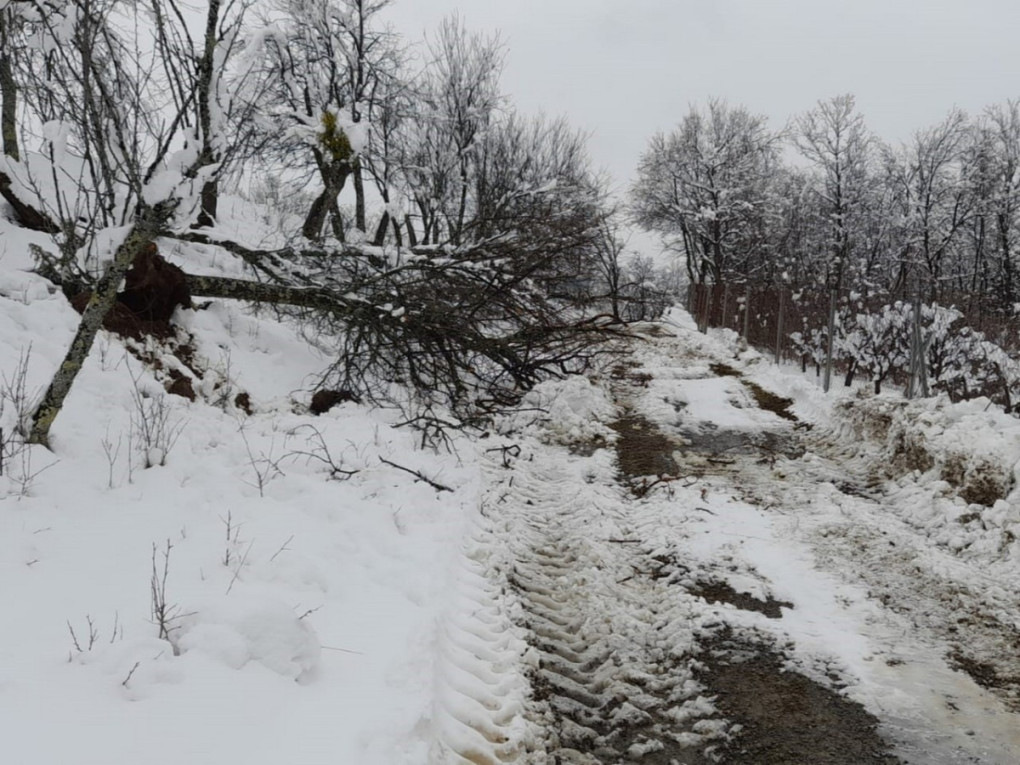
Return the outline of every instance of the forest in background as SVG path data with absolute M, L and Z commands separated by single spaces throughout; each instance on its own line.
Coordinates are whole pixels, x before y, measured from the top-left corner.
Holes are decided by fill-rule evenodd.
M 674 131 L 654 136 L 641 160 L 631 194 L 632 213 L 639 224 L 657 233 L 686 261 L 690 307 L 704 325 L 730 326 L 782 356 L 791 355 L 825 372 L 826 388 L 834 365 L 850 384 L 857 375 L 871 379 L 878 390 L 887 379 L 905 383 L 915 392 L 944 391 L 956 399 L 988 394 L 1011 411 L 1020 399 L 1020 368 L 1013 359 L 1020 347 L 1014 319 L 1020 296 L 1017 274 L 1020 236 L 1020 100 L 991 106 L 974 118 L 954 107 L 939 124 L 918 130 L 909 141 L 894 147 L 871 133 L 851 94 L 822 101 L 778 131 L 768 128 L 767 118 L 718 100 L 690 110 Z

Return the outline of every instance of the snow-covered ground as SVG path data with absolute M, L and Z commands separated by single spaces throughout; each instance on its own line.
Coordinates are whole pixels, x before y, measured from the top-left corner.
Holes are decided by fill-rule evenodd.
M 714 746 L 736 733 L 692 662 L 706 638 L 726 628 L 775 641 L 792 667 L 824 683 L 829 675 L 882 723 L 881 733 L 912 763 L 1020 762 L 1017 638 L 1020 633 L 1020 495 L 1014 485 L 1020 450 L 1018 423 L 984 404 L 904 403 L 895 397 L 822 396 L 812 380 L 773 366 L 726 334 L 700 335 L 680 311 L 629 344 L 624 374 L 544 384 L 485 438 L 454 433 L 453 450 L 423 448 L 417 433 L 397 426 L 400 414 L 348 402 L 318 417 L 307 412 L 311 387 L 328 360 L 291 326 L 236 304 L 218 302 L 177 316 L 182 336 L 193 349 L 196 401 L 164 393 L 168 373 L 183 363 L 159 345 L 133 349 L 115 335 L 102 334 L 53 430 L 52 452 L 37 446 L 5 458 L 0 486 L 0 734 L 5 763 L 354 763 L 370 765 L 513 761 L 550 762 L 568 717 L 583 742 L 585 712 L 565 709 L 535 678 L 564 683 L 563 661 L 599 659 L 569 681 L 614 697 L 615 722 L 643 732 L 620 741 L 634 762 L 654 756 L 668 723 L 679 746 Z M 0 370 L 6 398 L 0 421 L 7 439 L 17 425 L 20 371 L 29 404 L 59 364 L 79 318 L 60 293 L 30 271 L 29 234 L 7 227 L 0 231 Z M 614 425 L 625 412 L 638 415 L 679 445 L 671 457 L 681 474 L 636 496 L 617 476 Z M 695 594 L 707 580 L 783 607 L 777 619 Z M 796 423 L 760 408 L 748 381 L 792 399 Z M 161 415 L 170 442 L 146 444 L 144 421 Z M 232 262 L 207 247 L 202 267 L 229 274 Z M 153 601 L 165 604 L 165 636 L 153 615 Z
M 38 446 L 6 459 L 0 485 L 0 732 L 5 761 L 30 764 L 278 762 L 425 763 L 436 694 L 439 635 L 464 558 L 461 541 L 478 510 L 479 484 L 475 444 L 460 438 L 453 454 L 420 448 L 417 433 L 392 427 L 399 414 L 346 403 L 319 417 L 307 413 L 310 384 L 327 362 L 291 327 L 238 306 L 218 303 L 177 317 L 195 352 L 197 401 L 170 395 L 118 336 L 102 334 L 53 430 L 52 453 Z M 22 359 L 26 360 L 25 392 L 35 399 L 61 359 L 79 318 L 62 295 L 29 271 L 25 235 L 10 228 L 0 233 L 0 368 L 6 388 L 16 388 Z M 141 407 L 151 414 L 162 406 L 172 443 L 163 464 L 146 469 Z M 169 639 L 161 639 L 151 611 L 154 574 L 168 611 Z M 440 492 L 380 458 L 421 473 L 454 490 Z M 6 401 L 1 424 L 8 436 L 17 424 L 14 401 Z M 171 368 L 181 363 L 156 345 L 148 352 Z M 251 416 L 233 403 L 240 391 L 250 394 Z M 355 473 L 333 475 L 333 466 Z
M 675 432 L 744 430 L 752 442 L 763 432 L 803 433 L 796 441 L 808 450 L 792 459 L 761 448 L 732 456 L 733 465 L 718 465 L 673 499 L 689 532 L 681 548 L 740 591 L 793 603 L 780 620 L 757 620 L 758 626 L 792 641 L 794 666 L 836 665 L 850 695 L 878 717 L 900 756 L 917 763 L 969 762 L 1012 763 L 1020 758 L 1016 649 L 1020 638 L 1020 548 L 1015 544 L 1020 496 L 1011 477 L 1020 460 L 1020 432 L 1015 419 L 991 411 L 984 400 L 955 405 L 939 400 L 908 403 L 896 395 L 824 397 L 812 380 L 781 370 L 752 351 L 740 353 L 733 336 L 698 337 L 685 316 L 674 316 L 675 337 L 638 354 L 655 377 L 639 400 L 644 412 Z M 756 407 L 743 379 L 793 399 L 790 411 L 802 421 L 794 425 Z M 706 380 L 671 380 L 667 373 L 683 354 L 695 360 L 677 377 L 700 377 L 696 361 L 730 364 L 742 377 L 716 377 L 705 394 Z M 954 667 L 993 669 L 985 679 L 1000 691 L 996 696 Z M 663 407 L 666 401 L 686 403 L 670 418 Z M 984 488 L 983 505 L 965 500 Z M 690 513 L 692 505 L 712 512 Z

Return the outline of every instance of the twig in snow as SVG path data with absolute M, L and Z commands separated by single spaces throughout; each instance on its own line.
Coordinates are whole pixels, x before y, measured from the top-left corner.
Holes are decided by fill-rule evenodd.
M 311 615 L 320 610 L 324 606 L 320 606 L 313 608 L 307 610 L 298 617 L 299 621 Z
M 290 542 L 294 539 L 294 535 L 291 535 L 275 553 L 269 558 L 269 562 L 274 561 L 277 556 L 283 552 L 291 550 L 288 546 Z
M 452 493 L 454 490 L 427 477 L 419 471 L 399 465 L 380 456 L 379 458 L 383 463 L 408 473 L 414 476 L 419 480 L 426 482 L 438 492 L 446 491 Z
M 336 480 L 345 480 L 356 474 L 358 470 L 350 470 L 342 467 L 342 461 L 338 462 L 331 454 L 321 431 L 308 423 L 297 427 L 288 432 L 288 436 L 296 436 L 298 432 L 306 429 L 311 431 L 310 435 L 306 436 L 306 442 L 309 446 L 309 450 L 294 450 L 287 453 L 283 458 L 291 458 L 304 457 L 307 462 L 313 460 L 323 464 L 329 469 L 330 477 Z
M 78 638 L 74 629 L 69 620 L 66 622 L 72 639 L 73 646 L 78 653 L 82 653 L 92 650 L 98 638 L 98 632 L 90 615 L 86 615 L 86 620 L 88 627 L 88 643 L 87 647 L 83 648 Z
M 324 650 L 328 650 L 358 655 L 365 655 L 364 652 L 357 651 L 343 648 L 334 647 L 323 645 L 319 646 Z
M 235 582 L 239 579 L 240 573 L 247 560 L 249 554 L 255 540 L 251 540 L 243 555 L 235 569 L 231 580 L 225 593 L 229 595 Z
M 636 497 L 641 498 L 646 496 L 654 488 L 659 485 L 663 485 L 671 483 L 678 480 L 679 476 L 667 475 L 662 475 L 653 481 L 648 482 L 644 479 L 638 484 L 632 486 L 632 491 Z
M 511 466 L 511 459 L 520 457 L 521 453 L 521 447 L 516 444 L 511 444 L 485 450 L 485 453 L 500 452 L 501 454 L 502 464 L 505 469 Z
M 130 680 L 136 670 L 137 670 L 141 663 L 141 660 L 135 662 L 134 666 L 131 669 L 125 678 L 121 683 L 123 687 L 127 688 Z

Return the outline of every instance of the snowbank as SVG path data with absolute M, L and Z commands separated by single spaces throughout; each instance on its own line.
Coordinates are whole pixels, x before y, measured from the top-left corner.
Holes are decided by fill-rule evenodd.
M 460 604 L 454 586 L 467 557 L 462 540 L 479 512 L 479 478 L 474 445 L 453 433 L 455 453 L 422 451 L 417 434 L 391 426 L 397 414 L 347 403 L 317 418 L 307 412 L 309 388 L 328 360 L 302 338 L 299 328 L 226 300 L 176 316 L 187 364 L 160 343 L 127 343 L 115 334 L 101 333 L 52 432 L 53 452 L 37 447 L 7 450 L 0 490 L 0 696 L 5 752 L 10 762 L 100 764 L 144 761 L 152 765 L 280 762 L 421 765 L 441 728 L 442 702 L 436 702 L 437 650 L 448 638 L 438 629 L 443 615 Z M 60 362 L 80 319 L 61 292 L 33 273 L 28 245 L 46 240 L 0 221 L 0 381 L 6 391 L 0 424 L 9 440 Z M 239 264 L 220 250 L 166 246 L 170 257 L 197 270 L 236 276 Z M 175 437 L 156 452 L 143 436 L 142 413 L 159 408 Z M 194 401 L 167 392 L 169 369 L 193 375 Z M 427 475 L 454 491 L 441 492 L 381 459 Z M 165 616 L 154 616 L 154 589 L 161 593 Z
M 881 446 L 881 457 L 891 478 L 914 471 L 930 474 L 947 483 L 953 493 L 969 503 L 990 506 L 1010 495 L 1017 483 L 1016 472 L 1020 463 L 1020 422 L 994 407 L 985 398 L 952 404 L 944 397 L 911 401 L 892 395 L 874 395 L 862 390 L 858 395 L 840 401 L 835 407 L 836 416 L 850 427 L 854 436 Z

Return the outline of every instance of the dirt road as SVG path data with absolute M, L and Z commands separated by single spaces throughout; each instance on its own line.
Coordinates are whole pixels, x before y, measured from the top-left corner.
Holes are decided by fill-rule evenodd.
M 992 588 L 982 567 L 932 543 L 930 534 L 911 526 L 893 506 L 910 486 L 890 483 L 865 445 L 847 441 L 845 428 L 805 420 L 787 400 L 754 381 L 755 359 L 718 339 L 707 339 L 683 326 L 665 330 L 648 326 L 614 370 L 588 385 L 546 391 L 559 409 L 512 421 L 487 465 L 487 576 L 518 636 L 527 643 L 523 671 L 530 687 L 522 713 L 530 732 L 500 756 L 470 755 L 471 762 L 583 763 L 864 765 L 878 763 L 1013 765 L 1020 761 L 1020 600 L 1006 582 Z

